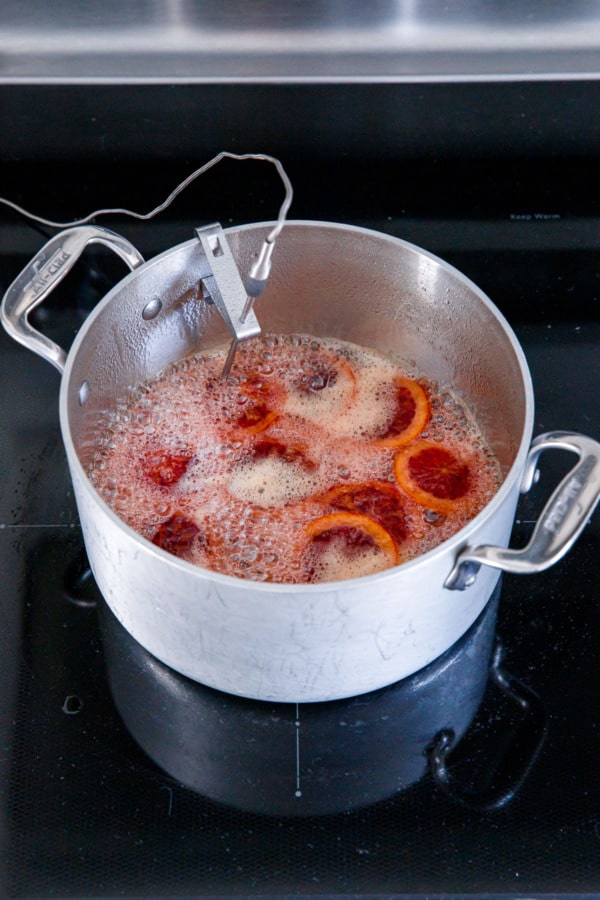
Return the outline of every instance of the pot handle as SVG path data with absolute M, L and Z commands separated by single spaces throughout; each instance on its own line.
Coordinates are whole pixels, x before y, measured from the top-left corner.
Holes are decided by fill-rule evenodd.
M 560 482 L 541 513 L 529 542 L 524 548 L 517 550 L 488 545 L 465 549 L 458 555 L 454 567 L 443 585 L 450 590 L 464 590 L 474 583 L 480 566 L 487 565 L 508 572 L 520 574 L 535 574 L 553 565 L 569 550 L 587 523 L 600 497 L 600 444 L 591 438 L 580 434 L 562 431 L 555 431 L 541 435 L 533 441 L 527 459 L 520 493 L 527 493 L 536 480 L 538 457 L 547 449 L 569 450 L 579 455 L 579 461 Z
M 102 244 L 112 250 L 133 270 L 145 261 L 133 245 L 116 233 L 99 226 L 80 226 L 63 231 L 52 237 L 22 271 L 8 288 L 3 298 L 0 310 L 0 321 L 10 336 L 51 363 L 62 373 L 65 366 L 67 354 L 61 347 L 32 327 L 28 320 L 29 313 L 42 302 L 63 279 L 71 269 L 89 244 L 97 243 Z

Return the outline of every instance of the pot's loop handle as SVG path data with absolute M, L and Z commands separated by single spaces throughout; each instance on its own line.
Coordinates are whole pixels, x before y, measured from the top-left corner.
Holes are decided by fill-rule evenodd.
M 502 647 L 499 643 L 496 648 L 490 671 L 491 682 L 509 702 L 517 717 L 514 723 L 510 714 L 503 718 L 497 738 L 490 747 L 491 761 L 487 772 L 485 785 L 479 788 L 465 784 L 452 774 L 448 759 L 456 744 L 453 729 L 443 729 L 436 737 L 427 751 L 430 773 L 438 788 L 453 800 L 477 812 L 490 812 L 506 806 L 517 794 L 531 770 L 545 741 L 548 728 L 547 715 L 540 697 L 524 683 L 501 668 Z
M 488 545 L 465 549 L 459 555 L 444 585 L 450 590 L 464 590 L 474 583 L 480 566 L 487 565 L 508 572 L 520 574 L 535 574 L 553 565 L 569 550 L 587 523 L 600 498 L 600 444 L 591 438 L 577 433 L 557 431 L 541 435 L 532 443 L 527 460 L 521 489 L 522 493 L 528 492 L 535 480 L 537 463 L 540 453 L 548 449 L 569 450 L 579 455 L 579 461 L 561 481 L 541 513 L 528 545 L 518 550 Z
M 99 226 L 82 226 L 66 230 L 52 237 L 10 285 L 3 298 L 0 310 L 0 319 L 6 331 L 16 340 L 51 363 L 62 373 L 66 362 L 66 352 L 54 342 L 31 326 L 28 320 L 29 313 L 44 300 L 69 272 L 89 244 L 100 243 L 114 251 L 133 270 L 145 261 L 134 246 L 115 232 Z

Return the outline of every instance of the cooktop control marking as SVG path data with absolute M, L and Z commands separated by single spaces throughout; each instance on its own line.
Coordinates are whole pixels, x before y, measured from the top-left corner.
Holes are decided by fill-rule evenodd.
M 299 704 L 296 702 L 296 716 L 295 720 L 296 738 L 296 786 L 295 797 L 300 798 L 302 794 L 300 783 L 300 717 Z

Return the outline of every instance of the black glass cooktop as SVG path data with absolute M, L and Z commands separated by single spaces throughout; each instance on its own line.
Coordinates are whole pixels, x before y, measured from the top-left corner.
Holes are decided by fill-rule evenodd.
M 1 404 L 0 583 L 0 799 L 0 883 L 9 897 L 158 897 L 269 896 L 519 897 L 600 895 L 600 611 L 598 602 L 600 517 L 596 514 L 567 558 L 537 577 L 504 576 L 499 593 L 463 640 L 414 679 L 350 701 L 314 705 L 254 704 L 191 684 L 147 656 L 115 622 L 89 576 L 58 426 L 58 373 L 0 333 Z M 413 180 L 387 163 L 376 174 L 340 168 L 330 175 L 339 200 L 315 192 L 315 171 L 306 172 L 297 164 L 295 217 L 339 219 L 379 228 L 414 241 L 449 260 L 473 278 L 507 315 L 522 344 L 532 372 L 536 398 L 535 434 L 560 427 L 600 437 L 599 220 L 576 167 L 555 194 L 532 168 L 476 166 L 456 173 L 449 196 L 419 200 L 419 187 L 440 185 L 451 172 L 416 166 Z M 59 296 L 40 313 L 39 324 L 63 342 L 108 287 L 113 274 L 102 255 L 94 252 L 75 269 Z M 5 212 L 0 226 L 0 276 L 3 290 L 44 237 Z M 180 217 L 145 226 L 110 221 L 149 256 L 190 236 L 194 210 L 184 204 Z M 567 466 L 560 456 L 543 461 L 541 482 L 519 505 L 512 544 L 525 543 L 548 488 Z M 251 214 L 234 220 L 270 218 L 258 182 L 237 199 Z M 224 190 L 222 216 L 214 195 L 193 224 L 234 217 L 236 206 Z M 449 729 L 464 735 L 446 759 L 446 785 L 432 755 Z M 99 190 L 90 178 L 87 193 Z

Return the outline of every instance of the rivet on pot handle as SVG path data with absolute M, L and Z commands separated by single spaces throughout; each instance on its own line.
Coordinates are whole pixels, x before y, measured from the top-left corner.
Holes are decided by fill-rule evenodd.
M 464 590 L 474 583 L 480 565 L 487 565 L 511 573 L 532 574 L 542 571 L 557 562 L 572 546 L 588 521 L 600 497 L 600 444 L 589 437 L 575 433 L 556 431 L 541 435 L 533 441 L 527 459 L 521 492 L 526 493 L 534 483 L 538 458 L 543 451 L 549 449 L 568 450 L 579 454 L 579 461 L 562 480 L 546 504 L 537 522 L 527 547 L 517 550 L 487 545 L 466 549 L 460 553 L 444 586 L 452 590 Z
M 66 362 L 66 352 L 55 343 L 32 327 L 28 320 L 29 313 L 42 302 L 62 280 L 71 269 L 89 244 L 100 243 L 114 251 L 133 270 L 145 261 L 133 245 L 116 233 L 99 226 L 82 226 L 63 231 L 51 238 L 13 282 L 5 293 L 0 310 L 0 319 L 7 332 L 16 340 L 51 363 L 62 373 Z

